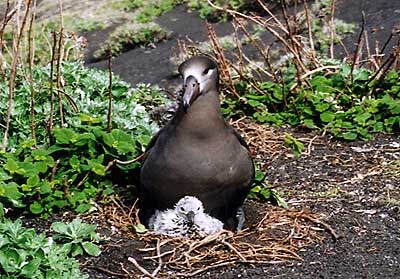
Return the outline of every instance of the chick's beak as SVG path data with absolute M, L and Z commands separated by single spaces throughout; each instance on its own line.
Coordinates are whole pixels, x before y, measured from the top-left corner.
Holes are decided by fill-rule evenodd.
M 184 87 L 183 104 L 183 108 L 185 112 L 186 113 L 188 109 L 195 100 L 200 94 L 200 92 L 199 83 L 195 77 L 191 76 L 190 76 L 185 80 Z
M 187 219 L 190 221 L 188 222 L 194 223 L 194 217 L 195 215 L 193 211 L 189 211 L 187 214 Z

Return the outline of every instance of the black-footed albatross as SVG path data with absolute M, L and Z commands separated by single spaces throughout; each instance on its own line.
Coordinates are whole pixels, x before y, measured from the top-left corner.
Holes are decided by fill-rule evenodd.
M 155 209 L 160 210 L 171 208 L 184 196 L 195 196 L 203 203 L 204 212 L 224 222 L 226 228 L 234 229 L 238 221 L 236 217 L 238 209 L 243 203 L 250 189 L 254 176 L 254 166 L 246 143 L 223 118 L 220 109 L 220 102 L 218 90 L 219 77 L 217 64 L 211 59 L 205 56 L 195 56 L 182 63 L 179 67 L 179 72 L 183 76 L 184 88 L 182 99 L 174 116 L 150 141 L 144 156 L 140 177 L 141 181 L 140 190 L 140 216 L 145 225 Z

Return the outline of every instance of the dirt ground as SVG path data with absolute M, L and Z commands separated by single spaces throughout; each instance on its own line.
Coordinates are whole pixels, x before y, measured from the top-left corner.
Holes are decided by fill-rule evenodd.
M 398 278 L 400 270 L 400 190 L 398 186 L 400 181 L 400 140 L 395 135 L 382 135 L 369 142 L 342 143 L 308 132 L 290 129 L 278 129 L 264 128 L 265 140 L 273 146 L 266 151 L 258 151 L 257 160 L 264 163 L 268 173 L 269 184 L 282 193 L 289 205 L 289 210 L 277 219 L 281 223 L 288 212 L 306 212 L 312 215 L 317 215 L 321 223 L 314 223 L 304 226 L 317 233 L 309 234 L 304 230 L 291 235 L 290 230 L 281 230 L 285 236 L 307 242 L 303 247 L 290 243 L 285 243 L 286 247 L 295 251 L 299 258 L 261 264 L 235 264 L 227 267 L 211 269 L 190 278 Z M 99 223 L 101 232 L 110 238 L 104 245 L 102 255 L 85 262 L 83 271 L 89 273 L 91 278 L 123 278 L 129 276 L 134 277 L 141 273 L 126 259 L 133 257 L 146 269 L 151 271 L 157 268 L 157 262 L 144 259 L 148 254 L 139 249 L 155 246 L 156 238 L 139 237 L 118 228 L 110 228 L 104 220 L 88 217 L 88 221 Z M 246 226 L 251 230 L 257 229 L 256 224 L 267 215 L 272 215 L 282 212 L 281 208 L 248 200 L 245 204 L 247 220 Z M 295 159 L 291 151 L 282 144 L 284 134 L 289 131 L 303 142 L 307 148 L 306 153 Z M 159 274 L 160 278 L 185 278 L 176 274 L 183 271 L 164 267 Z M 303 217 L 296 220 L 301 226 L 307 222 Z M 161 253 L 171 250 L 170 246 L 161 248 Z M 208 249 L 217 244 L 210 243 Z M 263 241 L 263 245 L 272 244 Z M 278 241 L 271 238 L 271 242 Z
M 194 265 L 192 271 L 188 265 L 165 265 L 169 257 L 180 259 L 178 255 L 162 257 L 163 263 L 153 259 L 143 259 L 161 243 L 153 236 L 137 236 L 124 218 L 135 216 L 128 213 L 130 204 L 111 207 L 110 211 L 85 217 L 87 222 L 97 223 L 100 234 L 107 240 L 102 245 L 102 254 L 95 258 L 81 258 L 82 270 L 92 278 L 145 278 L 144 272 L 127 260 L 130 256 L 137 260 L 138 265 L 151 272 L 162 266 L 156 277 L 162 278 L 384 278 L 400 278 L 400 140 L 397 135 L 380 135 L 368 142 L 343 143 L 307 130 L 284 128 L 276 129 L 260 126 L 262 137 L 255 137 L 248 130 L 249 123 L 245 120 L 237 125 L 241 133 L 247 138 L 257 161 L 262 163 L 268 174 L 267 180 L 269 185 L 282 194 L 289 206 L 289 210 L 282 212 L 282 208 L 266 203 L 262 204 L 249 200 L 245 204 L 247 236 L 222 236 L 218 241 L 229 241 L 228 250 L 238 241 L 252 241 L 261 246 L 275 247 L 274 242 L 284 246 L 291 251 L 274 250 L 269 254 L 278 256 L 267 259 L 254 257 L 252 262 L 239 256 L 246 253 L 245 249 L 231 253 L 234 263 L 226 266 L 214 266 L 213 259 L 204 258 L 204 272 L 193 274 L 199 267 Z M 154 48 L 135 48 L 113 59 L 113 71 L 134 85 L 140 82 L 156 84 L 168 88 L 179 80 L 172 74 L 177 68 L 169 59 L 178 50 L 177 39 L 189 38 L 194 41 L 206 41 L 204 22 L 194 13 L 187 13 L 185 6 L 179 6 L 156 21 L 161 25 L 172 31 L 171 37 Z M 367 29 L 372 39 L 384 42 L 394 26 L 400 23 L 400 0 L 353 1 L 337 0 L 337 16 L 347 21 L 360 22 L 362 9 L 366 15 Z M 108 29 L 102 32 L 92 32 L 84 34 L 88 40 L 87 66 L 106 69 L 107 61 L 93 62 L 92 53 L 104 39 Z M 305 143 L 306 152 L 296 159 L 283 144 L 284 135 L 288 132 Z M 266 220 L 275 216 L 279 222 L 286 222 L 285 226 L 276 228 L 272 222 L 268 224 L 276 234 L 261 240 L 262 233 L 250 234 L 256 230 L 261 231 Z M 215 24 L 218 35 L 226 35 L 233 31 L 229 23 Z M 50 220 L 37 222 L 25 221 L 30 225 L 40 229 L 49 225 Z M 181 245 L 168 243 L 161 247 L 158 255 Z M 347 38 L 346 43 L 350 49 L 354 42 L 354 38 Z M 217 244 L 207 243 L 206 247 L 211 249 Z M 120 219 L 118 210 L 126 212 Z M 287 218 L 292 213 L 298 217 Z M 70 219 L 67 213 L 62 219 Z
M 169 88 L 172 82 L 175 86 L 177 79 L 172 73 L 176 72 L 176 66 L 171 62 L 171 58 L 179 51 L 177 40 L 189 40 L 195 42 L 202 42 L 207 40 L 207 35 L 205 23 L 196 12 L 188 12 L 186 6 L 180 5 L 172 11 L 165 14 L 156 20 L 162 27 L 172 32 L 168 40 L 158 43 L 155 48 L 135 48 L 115 58 L 113 62 L 113 71 L 132 84 L 143 83 L 149 83 Z M 356 25 L 357 29 L 353 36 L 345 38 L 344 43 L 350 53 L 354 51 L 359 30 L 361 26 L 362 12 L 365 12 L 365 29 L 368 35 L 371 51 L 373 51 L 377 40 L 381 48 L 392 31 L 400 29 L 400 1 L 396 0 L 359 0 L 355 1 L 347 0 L 336 0 L 336 17 L 345 21 Z M 88 50 L 86 56 L 87 66 L 104 69 L 108 69 L 108 61 L 93 62 L 93 53 L 105 39 L 107 33 L 113 29 L 109 28 L 100 32 L 91 32 L 84 34 L 88 41 Z M 212 24 L 218 36 L 224 36 L 233 33 L 231 22 L 224 23 Z M 274 38 L 267 34 L 262 37 L 266 40 L 265 46 Z M 272 12 L 279 13 L 280 9 L 271 5 Z M 388 50 L 394 44 L 390 44 Z

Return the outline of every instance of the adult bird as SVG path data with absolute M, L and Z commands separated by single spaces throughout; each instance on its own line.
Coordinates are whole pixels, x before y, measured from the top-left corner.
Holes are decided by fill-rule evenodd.
M 243 203 L 250 189 L 254 176 L 254 166 L 246 143 L 224 119 L 220 110 L 220 102 L 218 89 L 219 77 L 217 64 L 211 59 L 205 56 L 195 56 L 182 63 L 179 67 L 179 71 L 183 78 L 183 96 L 175 115 L 150 141 L 144 156 L 141 172 L 140 201 L 140 217 L 145 224 L 154 211 L 172 208 L 183 196 L 194 196 L 202 201 L 204 208 L 204 212 L 224 222 L 226 228 L 233 229 L 237 224 L 237 211 Z

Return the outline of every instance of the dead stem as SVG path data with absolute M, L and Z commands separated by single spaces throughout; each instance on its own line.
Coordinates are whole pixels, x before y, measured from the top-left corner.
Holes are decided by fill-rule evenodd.
M 161 269 L 163 265 L 162 257 L 159 255 L 161 254 L 160 251 L 160 241 L 158 238 L 157 243 L 157 247 L 156 245 L 157 250 L 156 248 L 158 259 L 158 263 L 159 263 L 156 269 L 153 271 L 152 276 L 154 276 L 154 278 Z
M 5 128 L 3 139 L 2 147 L 2 151 L 5 152 L 8 144 L 8 135 L 10 126 L 11 116 L 14 104 L 14 100 L 15 80 L 16 75 L 17 65 L 19 58 L 20 45 L 22 40 L 24 30 L 27 20 L 30 9 L 31 8 L 32 0 L 28 0 L 26 3 L 26 7 L 23 18 L 22 24 L 18 32 L 17 38 L 14 44 L 12 59 L 12 63 L 9 80 L 9 98 L 5 122 L 6 123 Z
M 151 278 L 155 279 L 158 277 L 156 277 L 151 274 L 145 269 L 140 265 L 137 262 L 134 258 L 130 257 L 128 257 L 128 261 L 132 263 L 137 269 L 145 275 Z
M 9 22 L 15 14 L 16 12 L 16 8 L 10 10 L 10 0 L 7 0 L 6 8 L 5 8 L 2 25 L 1 24 L 0 31 L 0 74 L 3 82 L 7 81 L 6 80 L 6 76 L 3 67 L 3 63 L 5 63 L 3 55 L 3 39 L 4 31 Z
M 57 159 L 56 162 L 55 162 L 51 172 L 51 176 L 49 181 L 51 182 L 55 180 L 54 179 L 56 172 L 57 172 L 60 161 L 60 159 Z
M 303 152 L 304 155 L 310 155 L 311 153 L 311 148 L 314 141 L 316 139 L 320 136 L 317 135 L 315 136 L 310 140 L 308 145 L 307 148 L 307 152 Z
M 376 71 L 377 69 L 378 71 L 379 67 L 374 58 L 371 54 L 369 43 L 368 33 L 365 29 L 364 34 L 364 38 L 365 44 L 367 55 L 367 61 L 369 61 L 370 62 L 370 69 L 373 70 L 373 68 L 375 68 Z M 371 63 L 372 65 L 371 67 Z
M 50 94 L 50 111 L 48 128 L 49 138 L 50 144 L 51 142 L 51 132 L 53 128 L 54 108 L 54 96 L 53 83 L 54 69 L 55 55 L 57 43 L 57 36 L 56 32 L 52 31 L 53 38 L 53 42 L 51 55 L 50 70 L 49 92 Z
M 238 98 L 240 98 L 240 95 L 238 94 L 234 85 L 233 79 L 229 69 L 229 64 L 226 59 L 219 41 L 217 36 L 212 26 L 212 25 L 207 23 L 207 27 L 208 35 L 211 41 L 215 55 L 220 63 L 221 77 L 221 79 L 225 79 L 229 81 L 228 85 L 229 84 L 231 92 Z
M 264 46 L 260 45 L 254 39 L 250 34 L 249 32 L 236 16 L 234 14 L 233 19 L 234 17 L 234 22 L 239 26 L 251 43 L 258 51 L 263 58 L 266 63 L 269 70 L 269 72 L 265 70 L 262 71 L 268 76 L 272 78 L 276 81 L 277 79 L 276 75 L 274 73 L 271 63 L 270 63 L 268 55 L 266 54 L 264 50 Z M 261 44 L 263 43 L 261 42 L 260 42 Z
M 331 69 L 339 69 L 340 67 L 341 66 L 329 65 L 327 66 L 322 66 L 315 69 L 309 71 L 305 73 L 300 77 L 300 81 L 302 81 L 306 79 L 308 77 L 316 73 L 326 71 L 324 70 Z M 290 91 L 294 90 L 298 85 L 297 83 L 295 84 L 294 84 L 290 87 Z
M 376 72 L 375 74 L 371 76 L 367 84 L 372 80 L 376 80 L 376 81 L 370 91 L 369 94 L 373 94 L 377 88 L 383 80 L 386 75 L 387 72 L 391 69 L 393 64 L 397 61 L 400 56 L 400 38 L 396 46 L 388 58 L 381 66 Z
M 243 58 L 244 54 L 242 49 L 242 45 L 238 32 L 239 27 L 237 21 L 233 21 L 232 24 L 234 28 L 234 32 L 235 36 L 236 46 L 238 50 L 238 54 L 237 55 L 239 67 L 239 72 L 242 73 L 244 72 L 244 67 Z
M 350 76 L 351 83 L 353 83 L 354 79 L 353 73 L 355 68 L 355 66 L 358 60 L 359 52 L 360 54 L 361 44 L 365 27 L 365 15 L 363 11 L 362 13 L 362 21 L 361 28 L 357 42 L 355 51 L 354 51 L 352 63 L 351 65 Z
M 234 10 L 223 8 L 216 5 L 209 0 L 207 0 L 210 5 L 216 9 L 224 11 L 232 15 L 236 15 L 242 18 L 245 18 L 255 23 L 260 26 L 262 26 L 268 31 L 274 35 L 286 48 L 289 52 L 293 54 L 295 60 L 299 65 L 302 71 L 306 72 L 306 67 L 303 62 L 298 52 L 289 44 L 285 38 L 280 35 L 278 31 L 275 30 L 268 20 L 255 16 L 249 16 Z M 287 35 L 290 33 L 276 17 L 272 15 L 271 17 L 277 22 L 279 28 Z M 302 47 L 301 45 L 295 37 L 289 39 L 294 43 L 301 49 Z M 261 2 L 263 1 L 258 1 L 263 8 L 266 12 L 272 14 L 270 10 Z M 303 54 L 307 56 L 309 55 Z
M 30 124 L 31 132 L 31 136 L 34 141 L 36 146 L 35 120 L 35 92 L 33 78 L 33 66 L 35 54 L 35 52 L 33 28 L 36 15 L 36 0 L 34 0 L 33 5 L 33 13 L 32 11 L 28 32 L 28 60 L 29 76 L 29 80 L 31 95 L 30 109 L 31 125 Z
M 228 247 L 230 249 L 236 254 L 238 255 L 241 260 L 246 261 L 246 258 L 234 247 L 233 246 L 233 245 L 223 240 L 222 239 L 221 243 Z
M 324 222 L 325 221 L 319 220 L 307 214 L 303 213 L 301 213 L 300 216 L 301 217 L 309 220 L 315 223 L 323 226 L 332 236 L 335 240 L 338 240 L 340 237 L 331 226 Z
M 109 134 L 111 132 L 112 126 L 112 77 L 113 79 L 112 70 L 112 53 L 110 48 L 108 56 L 108 61 L 109 79 L 109 85 L 108 92 L 109 90 L 108 99 L 108 105 L 107 122 L 107 126 L 106 130 Z
M 58 44 L 59 42 L 58 49 L 58 54 L 56 68 L 56 82 L 57 88 L 58 104 L 60 120 L 60 127 L 63 128 L 64 126 L 63 103 L 62 105 L 62 95 L 63 89 L 62 91 L 61 74 L 61 66 L 62 62 L 63 36 L 64 38 L 63 31 L 63 27 L 61 26 L 59 34 L 59 39 Z
M 335 14 L 336 0 L 332 0 L 331 6 L 331 10 L 330 27 L 330 47 L 329 45 L 330 53 L 330 58 L 333 59 L 334 59 L 334 47 L 335 29 L 335 20 L 334 16 Z
M 127 161 L 123 161 L 116 159 L 113 160 L 109 162 L 105 170 L 106 171 L 110 170 L 115 164 L 128 165 L 138 161 L 144 157 L 145 153 L 142 153 L 142 154 L 135 158 L 131 160 Z

